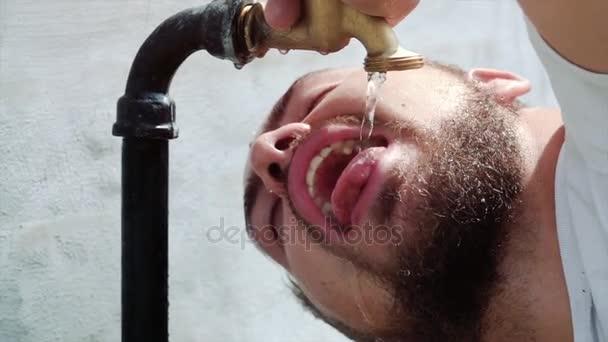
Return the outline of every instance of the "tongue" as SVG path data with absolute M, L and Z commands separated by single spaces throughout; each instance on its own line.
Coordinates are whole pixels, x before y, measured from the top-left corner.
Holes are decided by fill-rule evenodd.
M 339 223 L 343 225 L 352 224 L 351 220 L 352 212 L 370 176 L 377 161 L 376 156 L 385 149 L 380 147 L 378 148 L 370 148 L 363 151 L 354 158 L 343 171 L 338 179 L 335 187 L 331 195 L 331 202 L 334 214 Z

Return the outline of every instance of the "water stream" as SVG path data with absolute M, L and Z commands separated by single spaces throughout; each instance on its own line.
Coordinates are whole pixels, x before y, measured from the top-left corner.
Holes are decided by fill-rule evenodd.
M 362 119 L 360 134 L 360 140 L 369 139 L 373 133 L 375 114 L 380 91 L 382 86 L 386 80 L 386 72 L 373 72 L 368 74 L 368 80 L 365 113 Z M 365 131 L 367 128 L 367 136 L 365 136 Z

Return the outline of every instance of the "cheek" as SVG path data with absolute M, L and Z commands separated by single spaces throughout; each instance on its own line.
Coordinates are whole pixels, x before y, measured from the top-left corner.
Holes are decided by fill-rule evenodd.
M 285 251 L 290 273 L 313 304 L 325 315 L 356 329 L 370 331 L 382 327 L 386 322 L 387 316 L 391 301 L 390 296 L 364 273 L 356 269 L 352 263 L 329 254 L 320 246 L 309 240 L 301 233 L 296 240 L 285 243 Z M 304 231 L 296 227 L 289 227 L 290 234 L 297 234 L 297 230 Z

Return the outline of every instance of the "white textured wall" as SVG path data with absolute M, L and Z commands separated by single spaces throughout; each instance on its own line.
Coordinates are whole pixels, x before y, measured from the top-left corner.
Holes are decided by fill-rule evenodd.
M 0 341 L 36 342 L 57 341 L 118 341 L 120 328 L 119 181 L 120 141 L 109 134 L 115 115 L 115 102 L 122 93 L 129 67 L 137 48 L 158 23 L 174 12 L 201 3 L 195 0 L 52 0 L 0 0 Z M 341 337 L 302 312 L 285 288 L 286 276 L 248 244 L 210 243 L 206 237 L 207 228 L 221 224 L 242 227 L 240 179 L 248 144 L 255 127 L 279 95 L 298 75 L 321 67 L 360 65 L 364 52 L 356 43 L 345 51 L 325 58 L 315 53 L 296 52 L 284 57 L 275 52 L 237 72 L 230 64 L 199 53 L 187 61 L 177 75 L 171 92 L 177 103 L 181 138 L 171 143 L 171 334 L 174 341 L 343 341 Z M 428 56 L 466 66 L 484 66 L 510 69 L 531 78 L 536 87 L 527 102 L 538 104 L 554 104 L 549 85 L 526 38 L 525 28 L 514 0 L 478 1 L 427 0 L 410 20 L 397 28 L 404 46 Z

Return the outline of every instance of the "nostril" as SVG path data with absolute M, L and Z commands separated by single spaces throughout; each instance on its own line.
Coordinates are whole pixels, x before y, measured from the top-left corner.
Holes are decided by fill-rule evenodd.
M 284 151 L 290 148 L 291 145 L 295 139 L 294 137 L 287 137 L 277 141 L 275 144 L 275 148 L 281 151 Z
M 283 178 L 283 173 L 279 164 L 275 163 L 269 164 L 268 171 L 270 175 L 270 176 L 277 180 L 282 180 Z

